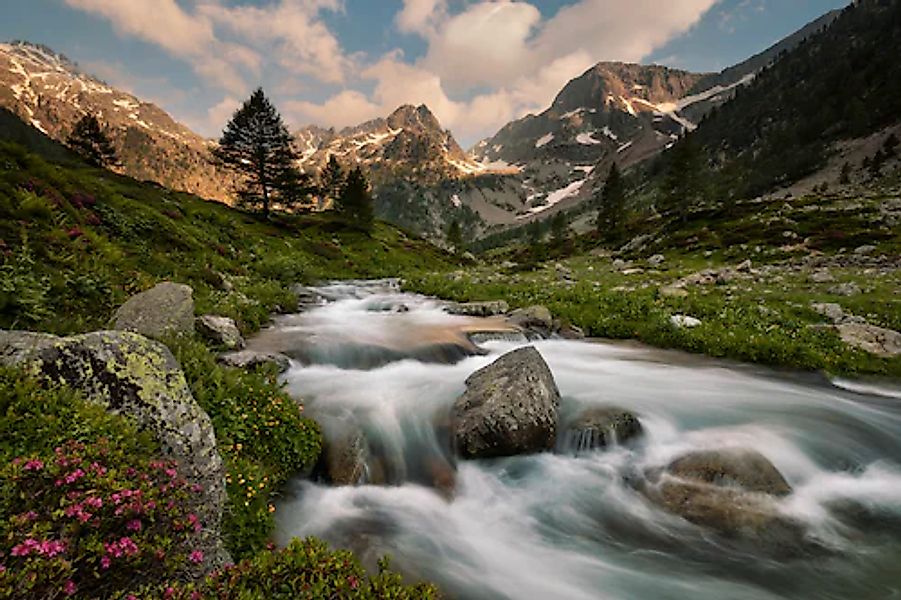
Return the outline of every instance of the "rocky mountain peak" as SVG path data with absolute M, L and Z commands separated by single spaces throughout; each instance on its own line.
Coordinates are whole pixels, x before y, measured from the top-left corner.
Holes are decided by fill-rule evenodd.
M 404 105 L 395 110 L 387 119 L 388 126 L 394 129 L 399 128 L 418 131 L 444 133 L 439 121 L 427 106 L 423 104 L 416 107 L 409 105 Z

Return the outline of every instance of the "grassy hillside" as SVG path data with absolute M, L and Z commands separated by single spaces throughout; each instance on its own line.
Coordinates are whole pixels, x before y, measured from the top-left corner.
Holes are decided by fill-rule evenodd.
M 420 270 L 442 270 L 449 266 L 449 257 L 428 244 L 386 224 L 378 224 L 371 237 L 347 227 L 330 215 L 277 216 L 270 220 L 191 196 L 86 167 L 53 164 L 13 143 L 0 144 L 0 326 L 63 333 L 78 332 L 105 327 L 116 307 L 132 294 L 167 279 L 193 286 L 198 313 L 211 312 L 235 317 L 245 331 L 258 329 L 276 305 L 289 310 L 294 301 L 290 288 L 293 283 L 335 278 L 390 276 Z

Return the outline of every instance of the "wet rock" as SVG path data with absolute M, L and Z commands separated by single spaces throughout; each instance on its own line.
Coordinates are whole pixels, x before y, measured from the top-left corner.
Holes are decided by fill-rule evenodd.
M 662 265 L 665 261 L 665 257 L 660 254 L 655 254 L 648 259 L 648 264 L 653 267 L 658 267 Z
M 610 407 L 588 409 L 569 425 L 562 437 L 561 449 L 566 452 L 579 453 L 624 443 L 638 437 L 642 432 L 642 427 L 637 417 L 630 412 L 622 409 Z
M 323 300 L 322 296 L 314 289 L 299 284 L 292 287 L 292 290 L 298 301 L 298 305 L 301 309 L 306 307 L 320 305 Z
M 82 392 L 86 398 L 111 412 L 128 416 L 142 429 L 151 432 L 167 456 L 178 462 L 181 472 L 189 482 L 203 487 L 195 508 L 203 524 L 201 547 L 211 568 L 230 560 L 219 539 L 220 523 L 225 497 L 223 462 L 217 450 L 215 434 L 209 417 L 194 400 L 179 364 L 169 350 L 162 344 L 132 332 L 106 331 L 64 338 L 9 332 L 0 337 L 0 354 L 5 364 L 16 364 L 53 382 L 65 384 Z
M 803 527 L 778 512 L 777 499 L 791 493 L 791 488 L 773 464 L 756 451 L 745 449 L 722 449 L 690 453 L 670 463 L 663 472 L 656 475 L 656 484 L 645 490 L 646 496 L 661 507 L 697 525 L 710 528 L 726 536 L 744 538 L 783 548 L 800 544 L 803 539 Z
M 127 300 L 116 312 L 114 319 L 114 329 L 122 331 L 131 331 L 151 338 L 158 339 L 172 335 L 185 335 L 194 332 L 194 305 L 192 288 L 186 285 L 164 282 Z
M 526 308 L 517 309 L 511 312 L 508 318 L 511 323 L 520 328 L 527 331 L 531 331 L 545 337 L 549 335 L 553 331 L 554 319 L 548 308 L 543 306 L 537 305 Z
M 247 350 L 223 354 L 219 358 L 219 362 L 229 367 L 250 370 L 265 366 L 271 365 L 276 367 L 279 373 L 287 371 L 290 367 L 290 358 L 283 354 L 272 352 L 260 352 Z
M 561 338 L 569 340 L 580 340 L 585 339 L 586 335 L 583 329 L 577 326 L 570 324 L 563 324 L 558 329 L 558 334 Z
M 367 462 L 370 453 L 364 432 L 356 425 L 349 425 L 342 428 L 339 433 L 325 436 L 324 459 L 325 473 L 327 478 L 332 484 L 341 486 L 362 484 L 366 482 L 367 476 Z
M 901 354 L 901 333 L 896 331 L 875 326 L 870 324 L 857 322 L 844 322 L 837 325 L 837 331 L 844 342 L 854 347 L 879 356 L 890 358 Z
M 702 325 L 702 321 L 696 318 L 689 316 L 678 314 L 670 317 L 671 324 L 677 328 L 685 328 L 690 329 Z
M 448 305 L 447 310 L 450 314 L 465 316 L 484 317 L 495 316 L 505 314 L 509 311 L 509 305 L 504 301 L 498 301 L 477 302 L 463 303 L 457 303 Z
M 681 479 L 715 485 L 722 487 L 738 487 L 746 491 L 758 492 L 778 496 L 791 494 L 791 488 L 773 464 L 761 454 L 753 450 L 739 448 L 692 452 L 670 463 L 667 468 L 668 473 Z
M 227 317 L 211 315 L 204 315 L 196 319 L 195 326 L 198 333 L 205 338 L 217 345 L 232 350 L 239 350 L 244 348 L 245 342 L 234 320 Z
M 452 410 L 451 427 L 455 447 L 460 456 L 467 459 L 498 457 L 533 453 L 551 449 L 555 446 L 560 395 L 553 377 L 545 361 L 534 347 L 523 347 L 503 356 L 492 364 L 476 372 L 466 380 L 467 391 L 454 403 Z

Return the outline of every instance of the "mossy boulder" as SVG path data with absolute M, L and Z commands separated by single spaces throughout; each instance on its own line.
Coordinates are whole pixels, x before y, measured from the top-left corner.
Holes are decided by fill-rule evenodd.
M 18 332 L 1 332 L 0 337 L 0 359 L 6 365 L 17 365 L 52 382 L 64 384 L 83 393 L 87 399 L 101 405 L 109 411 L 129 417 L 140 428 L 152 433 L 166 455 L 179 463 L 181 474 L 192 484 L 203 487 L 195 509 L 203 526 L 203 550 L 211 568 L 229 560 L 219 539 L 220 523 L 225 497 L 223 462 L 218 452 L 214 430 L 210 418 L 194 400 L 180 366 L 168 348 L 160 343 L 131 332 L 105 331 L 63 338 Z
M 116 312 L 114 319 L 114 329 L 122 331 L 131 331 L 155 339 L 160 339 L 174 335 L 187 335 L 195 330 L 193 291 L 190 286 L 168 282 L 163 282 L 144 292 L 135 295 L 125 302 Z
M 472 374 L 466 381 L 467 390 L 455 403 L 452 410 L 451 426 L 455 447 L 460 456 L 467 459 L 509 456 L 539 452 L 552 449 L 555 445 L 560 397 L 559 391 L 549 368 L 540 353 L 533 347 L 524 347 L 504 355 L 492 364 Z

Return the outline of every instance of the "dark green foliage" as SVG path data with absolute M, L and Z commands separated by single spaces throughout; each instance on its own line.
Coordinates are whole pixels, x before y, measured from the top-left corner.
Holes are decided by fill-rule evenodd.
M 449 224 L 447 235 L 447 242 L 453 250 L 459 252 L 463 247 L 463 239 L 461 227 L 459 221 L 455 219 Z
M 551 241 L 554 246 L 559 247 L 563 246 L 566 242 L 568 237 L 568 225 L 565 213 L 559 212 L 552 217 L 551 224 Z
M 253 558 L 241 562 L 231 569 L 215 573 L 202 584 L 174 585 L 167 600 L 281 600 L 318 599 L 369 600 L 429 600 L 441 597 L 435 587 L 428 584 L 405 585 L 400 575 L 391 571 L 387 560 L 379 560 L 379 574 L 369 576 L 352 553 L 345 551 L 332 551 L 322 542 L 314 538 L 295 540 L 285 550 L 261 552 Z M 137 600 L 155 600 L 160 597 L 160 589 L 135 596 Z
M 373 201 L 368 182 L 360 167 L 356 167 L 348 175 L 336 204 L 336 211 L 348 223 L 362 231 L 368 232 L 372 230 L 374 217 Z
M 219 366 L 213 353 L 197 340 L 177 339 L 169 344 L 181 364 L 195 399 L 212 419 L 220 451 L 227 464 L 227 489 L 229 501 L 224 523 L 227 547 L 235 558 L 244 558 L 264 548 L 272 533 L 273 524 L 269 504 L 281 486 L 293 475 L 312 467 L 320 452 L 321 436 L 318 424 L 303 416 L 303 407 L 288 396 L 276 381 L 275 374 L 266 372 L 248 373 Z
M 842 167 L 840 175 L 839 182 L 842 185 L 847 185 L 851 183 L 851 178 L 852 168 L 849 162 L 845 162 Z
M 67 139 L 67 145 L 92 166 L 104 168 L 118 165 L 119 163 L 116 153 L 109 139 L 102 129 L 97 117 L 92 114 L 87 114 L 78 121 Z
M 714 169 L 709 178 L 716 194 L 724 200 L 732 197 L 751 198 L 802 178 L 824 164 L 831 144 L 836 140 L 866 136 L 896 122 L 901 109 L 901 2 L 881 0 L 862 0 L 851 5 L 823 32 L 810 38 L 760 73 L 750 85 L 740 90 L 736 98 L 708 117 L 691 136 Z M 691 142 L 683 141 L 663 156 L 664 163 L 678 158 L 678 148 Z
M 608 244 L 614 245 L 622 241 L 624 234 L 623 224 L 625 219 L 625 186 L 618 166 L 614 163 L 611 168 L 605 183 L 599 203 L 597 221 L 597 228 L 600 235 Z
M 683 222 L 687 220 L 692 209 L 704 196 L 704 172 L 703 156 L 692 135 L 688 134 L 666 154 L 667 168 L 661 186 L 663 204 L 662 208 L 672 216 Z
M 330 155 L 327 163 L 320 173 L 320 178 L 319 191 L 324 201 L 336 201 L 340 196 L 345 184 L 346 176 L 343 169 L 337 159 L 334 155 Z
M 288 210 L 307 198 L 312 190 L 308 176 L 299 172 L 295 164 L 298 157 L 292 146 L 292 138 L 279 113 L 259 87 L 235 114 L 227 125 L 214 152 L 215 158 L 228 167 L 244 175 L 244 185 L 238 192 L 241 202 L 246 206 L 259 208 L 264 214 L 268 215 L 275 201 Z
M 245 332 L 256 330 L 267 321 L 275 305 L 289 310 L 296 300 L 289 289 L 292 284 L 330 278 L 385 277 L 416 269 L 444 270 L 450 267 L 447 256 L 421 240 L 411 239 L 394 228 L 377 222 L 369 236 L 351 228 L 331 213 L 304 215 L 279 214 L 266 218 L 87 167 L 51 165 L 15 145 L 0 143 L 0 327 L 33 329 L 61 333 L 77 333 L 104 328 L 115 309 L 131 295 L 166 279 L 193 286 L 198 311 L 234 317 Z M 232 286 L 223 288 L 223 276 Z

